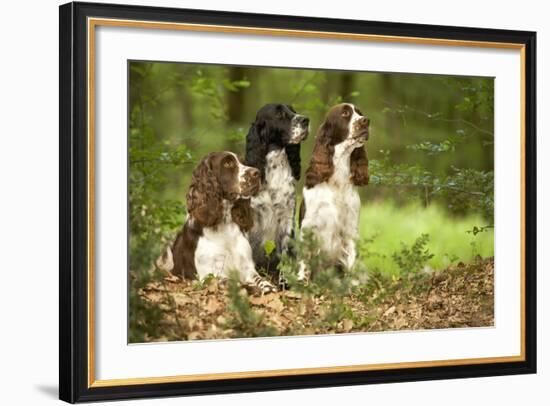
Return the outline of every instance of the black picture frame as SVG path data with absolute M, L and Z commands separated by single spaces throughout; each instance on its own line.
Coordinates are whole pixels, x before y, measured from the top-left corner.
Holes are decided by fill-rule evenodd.
M 76 402 L 136 398 L 244 392 L 397 382 L 536 373 L 536 77 L 536 32 L 363 21 L 272 15 L 90 3 L 68 3 L 60 7 L 60 28 L 59 39 L 60 61 L 60 104 L 59 108 L 60 142 L 59 178 L 60 186 L 59 318 L 59 355 L 59 398 L 70 403 Z M 524 263 L 525 274 L 524 287 L 524 361 L 407 368 L 354 372 L 318 373 L 299 375 L 210 380 L 206 381 L 138 384 L 107 387 L 93 387 L 88 384 L 88 281 L 86 276 L 88 263 L 88 239 L 87 138 L 87 21 L 89 17 L 216 25 L 396 36 L 423 38 L 520 44 L 524 46 L 525 58 L 524 109 L 525 152 L 524 205 L 525 248 Z

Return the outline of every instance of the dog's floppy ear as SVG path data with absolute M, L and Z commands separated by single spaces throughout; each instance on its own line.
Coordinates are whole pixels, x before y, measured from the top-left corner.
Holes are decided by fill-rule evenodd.
M 364 146 L 354 149 L 350 158 L 350 164 L 351 180 L 354 185 L 359 186 L 367 185 L 369 181 L 368 160 L 366 150 Z
M 222 220 L 223 214 L 223 202 L 221 186 L 212 170 L 211 163 L 211 155 L 208 155 L 200 161 L 193 173 L 191 183 L 187 195 L 187 209 L 189 214 L 204 227 L 211 227 L 217 224 Z
M 294 179 L 299 180 L 301 175 L 301 165 L 300 148 L 300 144 L 290 144 L 285 146 L 285 150 L 287 157 Z
M 285 150 L 289 164 L 291 168 L 292 174 L 295 180 L 299 180 L 301 176 L 301 166 L 300 147 L 300 143 L 296 144 L 290 144 L 286 145 Z M 285 105 L 292 113 L 296 114 L 296 110 L 294 109 L 292 105 Z
M 268 132 L 267 123 L 262 120 L 258 120 L 252 124 L 246 138 L 246 150 L 244 162 L 245 166 L 250 166 L 259 169 L 261 174 L 261 179 L 265 180 L 265 171 L 266 159 L 268 144 Z
M 253 211 L 250 204 L 250 199 L 237 199 L 233 204 L 231 210 L 231 214 L 233 222 L 239 226 L 242 231 L 247 232 L 252 228 L 253 224 Z
M 334 146 L 330 144 L 330 137 L 329 132 L 332 131 L 330 124 L 325 122 L 320 127 L 316 137 L 316 141 L 310 162 L 309 168 L 306 170 L 305 187 L 310 188 L 328 180 L 334 171 L 333 154 L 334 156 Z

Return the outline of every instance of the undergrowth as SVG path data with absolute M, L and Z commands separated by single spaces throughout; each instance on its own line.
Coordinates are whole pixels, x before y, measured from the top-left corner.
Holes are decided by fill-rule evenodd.
M 400 239 L 391 251 L 380 250 L 382 241 L 396 231 L 372 227 L 370 236 L 361 238 L 357 243 L 358 256 L 353 269 L 345 270 L 327 260 L 320 249 L 319 242 L 311 231 L 305 230 L 291 245 L 292 255 L 283 254 L 279 266 L 279 270 L 287 291 L 275 296 L 284 308 L 292 304 L 291 300 L 299 300 L 299 316 L 283 329 L 278 325 L 273 325 L 273 314 L 266 318 L 265 308 L 258 308 L 258 303 L 240 283 L 235 271 L 223 285 L 226 299 L 223 305 L 223 323 L 219 327 L 224 331 L 231 331 L 231 337 L 252 337 L 307 334 L 318 331 L 344 332 L 353 329 L 369 330 L 380 324 L 379 306 L 385 306 L 408 297 L 420 297 L 428 294 L 435 271 L 432 265 L 438 254 L 431 250 L 436 245 L 428 233 L 420 233 L 415 240 L 406 242 Z M 130 296 L 130 342 L 143 342 L 162 335 L 173 338 L 186 335 L 176 333 L 169 336 L 163 329 L 162 318 L 176 312 L 176 306 L 167 297 L 162 306 L 140 299 L 139 291 L 153 280 L 158 282 L 159 274 L 132 273 Z M 469 235 L 465 229 L 462 241 L 468 241 L 468 255 L 478 259 L 488 241 L 492 241 L 492 230 Z M 203 280 L 192 282 L 192 291 L 207 291 L 213 279 L 210 275 Z M 311 276 L 305 280 L 300 280 L 298 276 L 304 266 Z M 452 253 L 445 256 L 450 263 L 457 263 L 459 258 Z
M 227 290 L 227 295 L 229 299 L 229 307 L 230 317 L 225 323 L 225 327 L 235 330 L 235 337 L 261 337 L 277 335 L 277 330 L 271 326 L 265 324 L 263 316 L 252 308 L 247 291 L 240 285 L 239 276 L 237 272 L 232 272 L 228 281 Z

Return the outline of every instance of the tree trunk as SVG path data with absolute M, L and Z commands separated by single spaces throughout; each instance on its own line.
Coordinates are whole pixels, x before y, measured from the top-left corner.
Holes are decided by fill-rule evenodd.
M 340 87 L 339 92 L 343 102 L 351 102 L 351 94 L 353 91 L 354 79 L 354 75 L 350 72 L 343 72 L 340 76 Z
M 239 89 L 236 91 L 227 90 L 228 116 L 228 124 L 231 126 L 237 125 L 242 123 L 244 119 L 244 113 L 246 110 L 245 106 L 246 98 L 246 89 Z M 231 67 L 229 71 L 229 80 L 232 82 L 241 80 L 247 77 L 247 68 L 239 67 Z
M 382 74 L 381 77 L 382 91 L 381 93 L 384 100 L 392 110 L 395 108 L 395 99 L 396 101 L 394 86 L 393 76 L 390 74 Z M 386 114 L 386 121 L 385 125 L 386 129 L 386 134 L 390 137 L 399 138 L 399 133 L 397 125 L 398 120 L 402 120 L 397 114 Z

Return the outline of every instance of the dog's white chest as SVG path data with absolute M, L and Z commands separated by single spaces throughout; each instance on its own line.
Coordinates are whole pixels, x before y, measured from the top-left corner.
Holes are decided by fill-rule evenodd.
M 325 182 L 303 191 L 306 211 L 302 224 L 303 229 L 311 228 L 315 230 L 318 240 L 329 259 L 340 260 L 342 256 L 344 247 L 348 246 L 357 238 L 360 206 L 360 198 L 358 193 L 350 183 L 346 184 Z
M 270 191 L 272 195 L 272 199 L 276 200 L 280 196 L 286 191 L 294 191 L 294 180 L 292 174 L 291 168 L 288 161 L 287 155 L 284 149 L 279 149 L 274 151 L 269 152 L 266 157 L 266 163 L 265 178 L 266 190 Z M 273 193 L 278 191 L 282 193 Z
M 254 233 L 262 236 L 261 240 L 274 240 L 279 232 L 280 227 L 288 228 L 287 219 L 293 217 L 295 202 L 295 193 L 294 180 L 286 153 L 283 148 L 268 153 L 266 158 L 265 181 L 258 195 L 252 198 L 251 203 L 252 207 L 260 218 L 255 225 Z
M 242 273 L 253 271 L 253 264 L 251 256 L 251 249 L 247 239 L 237 224 L 231 220 L 231 206 L 227 205 L 224 209 L 224 221 L 213 227 L 204 227 L 203 234 L 198 240 L 194 258 L 196 269 L 200 280 L 209 274 L 211 274 L 222 277 L 228 277 L 231 271 L 238 271 Z

